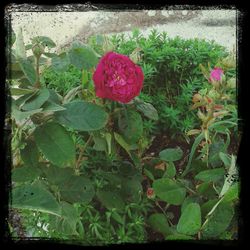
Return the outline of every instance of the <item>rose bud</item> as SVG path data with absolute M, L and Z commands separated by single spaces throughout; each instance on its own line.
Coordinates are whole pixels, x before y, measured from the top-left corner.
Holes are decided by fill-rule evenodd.
M 211 71 L 210 75 L 209 80 L 214 87 L 218 87 L 220 84 L 220 80 L 221 82 L 224 71 L 220 68 L 216 67 Z
M 151 199 L 155 198 L 155 193 L 153 189 L 154 188 L 148 188 L 147 191 L 147 196 L 150 200 Z

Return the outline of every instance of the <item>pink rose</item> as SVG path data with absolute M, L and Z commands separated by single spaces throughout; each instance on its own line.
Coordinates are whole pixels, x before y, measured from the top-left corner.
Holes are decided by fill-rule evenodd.
M 222 69 L 220 68 L 216 67 L 211 71 L 209 80 L 210 82 L 215 81 L 220 81 L 222 77 L 223 72 L 224 73 Z
M 127 56 L 120 54 L 112 52 L 108 52 L 101 58 L 93 75 L 93 79 L 95 86 L 95 92 L 98 97 L 110 99 L 116 101 L 123 103 L 127 103 L 131 101 L 134 97 L 138 96 L 143 86 L 144 75 L 140 67 L 133 63 Z

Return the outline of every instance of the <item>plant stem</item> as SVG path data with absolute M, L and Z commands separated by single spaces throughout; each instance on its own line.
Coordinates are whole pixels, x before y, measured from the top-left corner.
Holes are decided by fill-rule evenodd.
M 165 207 L 165 212 L 170 206 L 169 202 Z
M 165 211 L 160 205 L 158 202 L 159 201 L 155 201 L 156 206 L 160 208 L 160 209 L 164 214 L 167 218 L 167 215 Z
M 126 121 L 128 122 L 128 115 L 127 108 L 125 104 L 122 104 L 122 105 L 124 108 L 124 112 Z
M 37 88 L 40 88 L 41 87 L 40 83 L 39 72 L 39 61 L 40 57 L 35 57 L 36 71 L 36 84 L 35 84 Z
M 76 167 L 75 167 L 77 171 L 79 169 L 81 161 L 83 157 L 83 154 L 86 148 L 92 140 L 92 135 L 90 135 L 87 141 L 84 145 L 84 146 L 80 148 L 80 152 L 76 163 Z
M 113 101 L 111 101 L 111 113 L 113 113 L 115 108 L 115 102 Z
M 181 183 L 185 188 L 191 192 L 191 193 L 196 194 L 196 192 L 184 184 L 183 182 L 179 181 L 179 183 Z M 177 179 L 177 181 L 178 181 L 178 180 Z

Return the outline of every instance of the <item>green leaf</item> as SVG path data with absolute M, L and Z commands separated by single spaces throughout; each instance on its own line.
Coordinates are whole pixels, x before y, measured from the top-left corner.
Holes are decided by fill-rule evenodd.
M 154 120 L 158 120 L 159 116 L 158 118 L 158 113 L 157 111 L 152 104 L 145 102 L 141 101 L 143 102 L 136 103 L 136 108 L 140 111 L 148 118 Z
M 43 112 L 47 111 L 51 111 L 53 112 L 65 110 L 67 109 L 62 106 L 55 103 L 51 101 L 46 101 L 42 106 Z
M 11 109 L 12 109 L 11 112 L 12 118 L 13 116 L 15 120 L 20 122 L 21 121 L 29 117 L 34 114 L 38 113 L 42 111 L 42 109 L 38 109 L 30 111 L 23 112 L 19 110 L 18 110 L 17 106 L 13 103 L 12 102 Z
M 148 219 L 148 223 L 152 228 L 154 230 L 161 233 L 165 236 L 172 234 L 172 231 L 170 227 L 169 226 L 166 216 L 160 213 L 156 213 L 151 215 L 150 216 Z
M 198 146 L 204 137 L 205 137 L 204 132 L 203 132 L 198 136 L 197 136 L 192 146 L 191 151 L 190 153 L 188 162 L 186 168 L 182 174 L 181 176 L 184 177 L 190 170 L 191 165 L 193 158 L 194 155 Z
M 145 168 L 144 169 L 144 173 L 150 180 L 154 181 L 155 180 L 154 176 L 150 171 Z
M 87 70 L 92 68 L 95 67 L 98 62 L 98 58 L 95 52 L 92 48 L 82 44 L 83 45 L 74 46 L 74 47 L 70 49 L 69 54 L 70 62 L 75 66 L 80 69 L 80 70 L 85 69 Z
M 12 181 L 17 182 L 23 182 L 35 180 L 41 173 L 39 169 L 34 167 L 28 166 L 21 166 L 23 167 L 19 167 L 12 170 L 12 175 L 11 177 Z
M 168 162 L 166 166 L 166 170 L 163 177 L 165 177 L 174 178 L 176 174 L 176 170 L 175 166 L 173 162 Z
M 114 137 L 115 139 L 122 148 L 127 152 L 130 157 L 131 157 L 130 149 L 130 145 L 125 141 L 121 135 L 115 132 L 114 133 Z
M 206 162 L 204 161 L 199 160 L 201 159 L 196 159 L 192 161 L 192 171 L 193 175 L 195 175 L 204 170 L 207 170 L 208 169 L 207 166 Z
M 25 165 L 31 167 L 36 168 L 38 165 L 39 156 L 39 152 L 35 142 L 30 140 L 26 141 L 27 145 L 25 147 L 25 148 L 20 151 L 21 157 Z
M 128 178 L 132 179 L 136 179 L 141 182 L 142 182 L 143 178 L 141 171 L 139 169 L 135 168 L 133 164 L 127 161 L 123 161 L 119 168 L 119 172 L 118 172 L 121 177 L 122 175 L 125 179 Z
M 36 73 L 34 68 L 30 61 L 26 59 L 20 58 L 18 61 L 21 69 L 26 77 L 32 85 L 36 82 Z
M 55 116 L 58 121 L 62 124 L 71 128 L 75 129 L 79 131 L 91 131 L 98 130 L 104 127 L 106 124 L 108 120 L 108 114 L 99 106 L 95 104 L 87 102 L 81 101 L 73 101 L 62 106 L 66 108 L 66 110 L 58 112 L 57 112 Z
M 221 167 L 221 161 L 219 156 L 219 152 L 227 151 L 227 143 L 224 142 L 224 140 L 214 140 L 214 141 L 210 146 L 209 151 L 209 155 L 208 160 L 211 166 L 215 168 L 217 167 Z M 230 137 L 228 133 L 228 139 L 230 142 Z
M 74 208 L 71 204 L 62 201 L 61 203 L 60 201 L 60 205 L 62 208 L 62 213 L 61 217 L 57 217 L 53 218 L 55 220 L 51 223 L 53 227 L 53 229 L 54 229 L 67 235 L 78 235 L 77 231 L 76 230 L 76 226 L 79 219 L 78 217 L 79 217 L 77 213 L 75 206 Z
M 56 215 L 60 216 L 61 211 L 59 205 L 53 195 L 41 185 L 35 183 L 33 184 L 25 184 L 21 186 L 16 187 L 12 189 L 12 202 L 11 206 L 15 208 L 22 209 L 36 210 L 39 211 Z
M 60 167 L 64 167 L 67 165 L 72 165 L 75 161 L 75 148 L 74 143 L 71 137 L 64 127 L 56 123 L 51 122 L 38 127 L 34 131 L 35 140 L 38 146 L 47 159 L 51 161 L 54 164 Z
M 112 143 L 112 135 L 110 133 L 106 132 L 105 134 L 105 138 L 107 143 L 108 149 L 108 155 L 111 155 L 112 145 L 111 141 Z
M 224 168 L 215 168 L 217 169 L 213 169 L 205 170 L 196 175 L 195 178 L 196 180 L 200 180 L 206 182 L 212 182 L 216 181 L 220 179 L 224 176 L 225 172 Z
M 112 211 L 111 216 L 113 219 L 122 225 L 124 225 L 125 221 L 125 217 L 121 217 L 116 211 Z
M 97 150 L 98 151 L 107 151 L 107 143 L 105 138 L 99 136 L 98 138 L 98 136 L 94 136 L 93 139 L 94 143 L 95 143 L 93 147 L 93 149 Z
M 48 46 L 46 47 L 52 48 L 56 47 L 56 45 L 52 39 L 46 36 L 37 36 L 35 37 L 34 37 L 32 42 L 40 41 L 39 42 L 44 46 Z
M 211 239 L 215 238 L 222 233 L 227 230 L 228 227 L 232 219 L 234 214 L 234 210 L 230 203 L 228 202 L 224 202 L 226 203 L 221 202 L 210 216 L 207 221 L 203 224 L 202 229 L 202 236 L 206 239 Z
M 54 102 L 55 103 L 59 105 L 61 104 L 62 97 L 54 90 L 50 89 L 48 89 L 49 91 L 49 97 L 48 101 Z
M 204 196 L 209 199 L 212 199 L 216 197 L 217 195 L 217 194 L 214 189 L 213 187 L 213 183 L 211 182 L 206 182 L 199 184 L 196 188 L 198 193 L 203 195 Z
M 14 103 L 18 106 L 20 106 L 20 107 L 24 105 L 26 101 L 27 101 L 36 95 L 38 95 L 36 94 L 40 91 L 39 90 L 35 90 L 31 93 L 29 93 L 22 96 L 15 100 L 13 99 L 12 98 L 13 102 Z
M 103 178 L 109 182 L 109 186 L 114 186 L 114 188 L 116 188 L 121 187 L 121 183 L 122 181 L 120 175 L 111 173 L 110 172 L 106 172 L 101 170 L 98 170 L 98 174 L 100 174 Z
M 124 114 L 123 115 L 119 117 L 118 122 L 119 129 L 125 140 L 128 144 L 132 144 L 137 143 L 141 136 L 142 136 L 143 130 L 143 124 L 142 119 L 140 114 L 133 110 L 125 110 Z
M 49 97 L 49 93 L 48 89 L 44 88 L 45 89 L 40 89 L 37 94 L 28 99 L 23 105 L 22 108 L 23 110 L 28 111 L 41 108 L 42 105 L 47 101 Z
M 51 184 L 55 185 L 59 185 L 65 183 L 73 174 L 74 176 L 74 170 L 71 168 L 60 168 L 56 166 L 51 165 L 48 167 L 45 165 L 40 165 L 40 169 L 45 175 L 45 176 L 50 183 Z
M 231 157 L 229 155 L 222 152 L 221 153 L 220 151 L 219 156 L 221 160 L 224 164 L 225 167 L 230 167 L 231 161 Z
M 184 210 L 187 206 L 188 205 L 191 203 L 197 203 L 199 202 L 199 198 L 196 196 L 187 196 L 183 202 L 181 208 L 181 212 L 182 214 Z
M 62 199 L 70 203 L 77 203 L 75 202 L 84 203 L 89 203 L 92 199 L 93 198 L 95 193 L 94 188 L 91 181 L 88 178 L 80 176 L 70 176 L 65 182 L 60 184 L 59 187 L 61 198 Z
M 32 93 L 35 91 L 32 89 L 15 88 L 10 88 L 11 95 L 15 95 L 13 96 L 17 95 L 15 96 L 22 95 Z
M 156 180 L 153 183 L 153 189 L 155 190 L 155 194 L 161 199 L 166 202 L 173 205 L 180 205 L 183 201 L 186 195 L 186 189 L 179 185 L 174 181 L 168 178 L 164 178 Z
M 111 209 L 115 208 L 119 211 L 123 211 L 125 207 L 125 203 L 124 202 L 120 196 L 120 194 L 119 194 L 114 191 L 103 190 L 99 190 L 97 193 L 97 196 L 100 201 L 106 208 L 111 210 Z
M 191 203 L 189 204 L 188 204 L 181 215 L 181 216 L 177 225 L 177 230 L 179 233 L 188 235 L 192 235 L 196 234 L 199 230 L 201 226 L 201 212 L 200 207 L 198 203 Z
M 82 86 L 77 86 L 77 87 L 70 89 L 64 97 L 62 103 L 63 101 L 63 105 L 64 104 L 71 102 L 71 99 L 72 101 L 75 97 L 76 96 L 80 93 L 82 92 Z
M 168 148 L 160 152 L 159 155 L 161 159 L 161 160 L 173 162 L 174 161 L 180 160 L 182 158 L 183 154 L 183 152 L 181 148 L 177 147 L 178 148 Z
M 224 195 L 223 198 L 223 202 L 228 202 L 233 201 L 237 199 L 239 199 L 239 183 L 236 183 L 232 184 Z
M 61 53 L 60 55 L 52 57 L 51 65 L 52 69 L 53 69 L 58 72 L 63 72 L 67 70 L 70 64 L 70 61 L 68 56 L 66 52 Z
M 213 199 L 209 200 L 201 205 L 201 213 L 203 220 L 206 216 L 212 209 L 216 204 L 218 201 L 217 197 L 216 199 Z
M 125 199 L 131 202 L 138 202 L 141 198 L 142 193 L 143 191 L 142 186 L 140 181 L 139 181 L 135 178 L 131 179 L 125 178 L 123 178 L 121 185 L 121 194 L 124 198 Z

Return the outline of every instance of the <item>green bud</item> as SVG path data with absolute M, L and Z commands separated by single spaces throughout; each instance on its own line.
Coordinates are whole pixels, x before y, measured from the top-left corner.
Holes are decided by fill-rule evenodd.
M 43 46 L 40 44 L 35 44 L 32 48 L 33 53 L 35 57 L 40 57 L 44 52 L 44 46 Z

